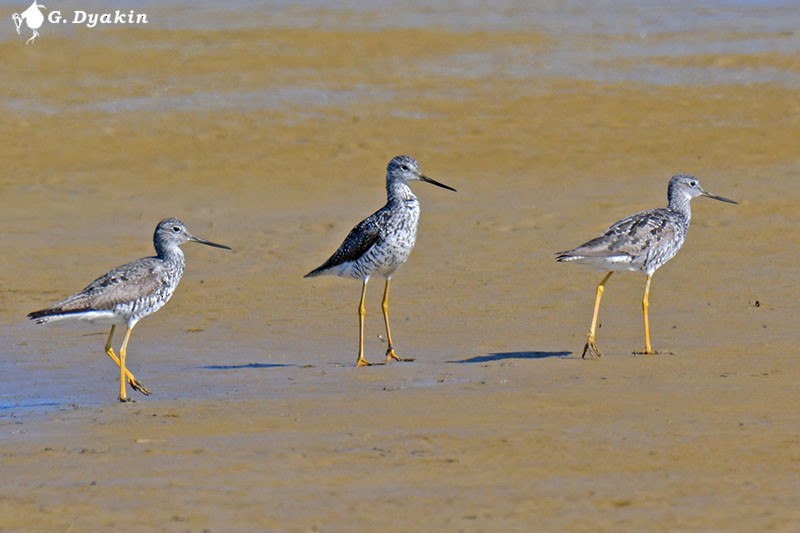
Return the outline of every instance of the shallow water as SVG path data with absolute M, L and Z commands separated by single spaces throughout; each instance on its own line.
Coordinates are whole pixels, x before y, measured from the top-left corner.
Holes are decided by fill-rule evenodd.
M 5 487 L 0 494 L 0 524 L 7 529 L 126 529 L 135 515 L 138 526 L 164 530 L 385 530 L 387 515 L 403 530 L 593 529 L 793 529 L 800 520 L 795 478 L 798 388 L 796 268 L 800 191 L 797 8 L 790 2 L 708 2 L 668 8 L 656 3 L 370 3 L 286 2 L 225 4 L 132 2 L 107 5 L 146 10 L 154 19 L 147 28 L 44 27 L 32 46 L 8 24 L 0 25 L 2 169 L 0 173 L 0 377 L 0 439 Z M 400 355 L 417 361 L 354 370 L 358 283 L 302 276 L 327 258 L 357 221 L 382 205 L 384 165 L 397 153 L 414 154 L 427 174 L 459 189 L 456 193 L 416 184 L 423 211 L 417 248 L 392 282 L 393 333 Z M 119 374 L 102 351 L 107 331 L 84 324 L 36 326 L 24 316 L 73 292 L 113 266 L 152 253 L 150 238 L 158 219 L 177 215 L 199 236 L 234 247 L 233 253 L 186 244 L 186 275 L 168 306 L 136 326 L 129 348 L 129 367 L 155 394 L 127 406 L 115 403 Z M 668 177 L 678 171 L 695 173 L 709 191 L 740 201 L 738 207 L 698 198 L 685 248 L 653 277 L 651 319 L 656 357 L 631 357 L 641 346 L 641 275 L 614 275 L 604 296 L 599 337 L 603 360 L 579 360 L 599 272 L 553 262 L 553 253 L 586 241 L 622 215 L 664 204 Z M 382 360 L 381 282 L 371 281 L 367 301 L 367 356 Z M 21 4 L 0 3 L 2 14 L 21 9 Z M 136 498 L 108 499 L 125 491 Z

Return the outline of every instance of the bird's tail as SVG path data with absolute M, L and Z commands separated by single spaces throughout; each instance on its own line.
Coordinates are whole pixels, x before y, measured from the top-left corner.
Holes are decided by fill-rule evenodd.
M 318 267 L 305 275 L 304 278 L 316 277 L 317 276 L 321 275 L 325 269 L 322 267 Z
M 43 324 L 52 321 L 62 319 L 74 314 L 78 314 L 86 311 L 82 309 L 76 310 L 65 310 L 58 308 L 50 308 L 32 312 L 27 314 L 27 317 L 32 320 L 35 320 L 37 324 Z
M 564 251 L 562 252 L 558 252 L 554 255 L 556 255 L 555 260 L 558 262 L 564 262 L 573 261 L 577 259 L 577 257 L 573 255 L 568 251 Z

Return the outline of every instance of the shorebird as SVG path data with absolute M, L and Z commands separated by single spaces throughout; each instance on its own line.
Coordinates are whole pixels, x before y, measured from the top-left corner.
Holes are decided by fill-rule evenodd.
M 104 351 L 120 368 L 120 385 L 119 402 L 129 401 L 126 391 L 126 381 L 136 390 L 145 395 L 152 394 L 126 367 L 126 350 L 132 330 L 141 319 L 157 311 L 170 299 L 184 272 L 185 258 L 180 246 L 188 241 L 231 250 L 227 246 L 211 242 L 192 235 L 181 221 L 175 218 L 168 218 L 160 221 L 155 230 L 153 241 L 157 255 L 136 260 L 113 269 L 96 279 L 81 291 L 55 304 L 49 308 L 29 313 L 27 316 L 38 324 L 67 319 L 87 320 L 93 323 L 110 324 L 111 328 Z M 127 329 L 117 357 L 111 345 L 116 325 L 125 325 Z
M 421 173 L 418 163 L 413 157 L 401 155 L 393 158 L 388 164 L 386 178 L 387 202 L 385 206 L 356 225 L 347 236 L 342 244 L 324 264 L 308 273 L 305 277 L 314 277 L 320 275 L 333 275 L 362 280 L 362 287 L 360 303 L 358 308 L 359 322 L 359 346 L 356 366 L 366 366 L 371 364 L 364 358 L 364 336 L 365 302 L 367 283 L 372 275 L 382 275 L 385 279 L 382 308 L 386 330 L 388 346 L 386 353 L 386 361 L 403 360 L 396 355 L 390 330 L 388 310 L 390 281 L 393 274 L 408 258 L 415 244 L 421 205 L 408 184 L 412 181 L 423 181 L 455 192 L 454 188 L 434 180 Z
M 556 253 L 556 260 L 560 262 L 577 262 L 608 272 L 597 287 L 592 322 L 582 356 L 598 357 L 602 355 L 596 345 L 596 329 L 600 304 L 606 282 L 615 271 L 641 271 L 647 275 L 642 303 L 645 335 L 645 348 L 642 354 L 655 354 L 651 346 L 648 312 L 650 283 L 654 272 L 676 255 L 683 244 L 690 224 L 691 214 L 690 202 L 694 197 L 702 196 L 733 204 L 738 202 L 706 192 L 695 177 L 685 174 L 677 174 L 670 179 L 668 187 L 668 206 L 636 213 L 615 223 L 601 235 L 571 250 Z

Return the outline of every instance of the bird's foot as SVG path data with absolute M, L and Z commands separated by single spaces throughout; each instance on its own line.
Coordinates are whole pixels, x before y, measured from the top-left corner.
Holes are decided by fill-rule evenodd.
M 646 349 L 642 351 L 637 351 L 631 352 L 635 355 L 656 355 L 660 352 L 650 349 Z
M 413 358 L 402 358 L 397 355 L 392 346 L 386 350 L 386 362 L 388 363 L 392 361 L 405 362 L 411 362 L 416 360 Z
M 119 396 L 118 398 L 119 402 L 124 403 L 132 402 L 133 401 L 130 397 L 126 396 Z
M 594 359 L 602 357 L 602 354 L 596 345 L 594 337 L 590 334 L 583 350 L 582 359 Z
M 129 383 L 132 388 L 146 396 L 148 396 L 152 394 L 150 390 L 145 387 L 141 382 L 135 379 L 128 379 Z
M 355 367 L 373 366 L 373 364 L 367 361 L 363 356 L 359 356 Z

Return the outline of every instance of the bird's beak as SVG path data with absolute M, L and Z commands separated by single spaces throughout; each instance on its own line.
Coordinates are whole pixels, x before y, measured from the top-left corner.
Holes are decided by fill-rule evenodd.
M 736 201 L 723 197 L 710 193 L 704 190 L 702 192 L 702 196 L 717 200 L 728 203 L 735 204 L 739 204 Z
M 419 177 L 420 180 L 437 186 L 457 193 L 456 189 L 432 179 L 424 175 L 420 174 Z
M 213 247 L 222 248 L 222 249 L 233 250 L 228 246 L 216 243 L 199 238 L 192 235 L 190 238 L 190 242 L 195 242 Z

